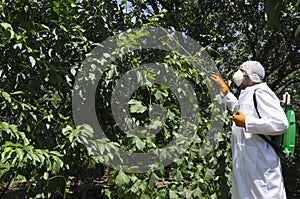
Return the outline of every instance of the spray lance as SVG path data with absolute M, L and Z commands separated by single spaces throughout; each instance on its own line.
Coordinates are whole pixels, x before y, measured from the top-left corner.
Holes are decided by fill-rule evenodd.
M 210 77 L 213 73 L 214 72 L 210 71 L 202 65 L 208 65 L 208 61 L 206 60 L 203 61 L 203 60 L 196 57 L 198 53 L 200 58 L 201 57 L 205 56 L 203 57 L 207 58 L 209 57 L 208 54 L 206 56 L 205 48 L 202 48 L 201 51 L 196 54 L 196 56 L 191 54 L 185 47 L 181 45 L 181 44 L 174 36 L 164 29 L 162 29 L 166 34 L 169 39 L 173 41 L 172 43 L 177 45 L 187 56 L 187 60 L 190 64 L 195 66 L 199 66 L 199 67 L 204 74 L 205 76 Z M 169 49 L 174 49 L 173 47 L 169 45 L 169 42 L 167 42 L 167 45 L 171 48 Z M 202 56 L 201 55 L 201 53 L 205 53 Z M 177 49 L 179 48 L 174 48 Z M 202 64 L 201 63 L 202 61 Z

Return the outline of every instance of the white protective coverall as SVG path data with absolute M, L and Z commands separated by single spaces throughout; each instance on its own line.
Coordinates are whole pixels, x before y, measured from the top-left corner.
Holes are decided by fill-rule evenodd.
M 232 156 L 233 160 L 232 177 L 232 199 L 286 199 L 286 195 L 279 157 L 271 146 L 256 134 L 277 135 L 282 133 L 288 128 L 288 122 L 284 112 L 281 107 L 279 100 L 272 90 L 268 87 L 266 83 L 262 83 L 247 87 L 243 90 L 242 90 L 238 100 L 230 91 L 224 98 L 224 100 L 230 111 L 235 112 L 239 109 L 246 115 L 245 122 L 245 128 L 238 127 L 233 123 L 232 130 Z M 253 97 L 254 91 L 256 88 L 256 98 L 258 110 L 262 118 L 259 119 L 254 106 Z

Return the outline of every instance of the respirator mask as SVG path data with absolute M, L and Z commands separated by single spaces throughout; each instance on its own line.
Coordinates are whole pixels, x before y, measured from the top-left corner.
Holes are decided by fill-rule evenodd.
M 242 71 L 240 70 L 239 70 L 235 72 L 232 78 L 234 82 L 237 86 L 241 86 L 241 83 L 242 85 L 244 75 Z
M 242 64 L 240 69 L 234 73 L 233 77 L 232 78 L 235 84 L 240 87 L 241 86 L 243 82 L 244 76 L 248 76 L 251 81 L 257 83 L 261 83 L 265 75 L 265 71 L 263 67 L 259 62 L 255 61 L 247 61 Z

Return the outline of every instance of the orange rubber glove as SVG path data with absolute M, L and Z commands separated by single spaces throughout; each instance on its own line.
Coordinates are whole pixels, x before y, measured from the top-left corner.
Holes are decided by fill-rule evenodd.
M 242 127 L 245 128 L 245 118 L 246 116 L 242 111 L 238 110 L 236 114 L 235 112 L 233 115 L 233 118 L 235 123 L 238 127 Z
M 229 89 L 227 85 L 219 76 L 215 75 L 211 75 L 210 78 L 210 79 L 216 83 L 217 84 L 218 84 L 223 94 L 227 94 L 229 91 Z

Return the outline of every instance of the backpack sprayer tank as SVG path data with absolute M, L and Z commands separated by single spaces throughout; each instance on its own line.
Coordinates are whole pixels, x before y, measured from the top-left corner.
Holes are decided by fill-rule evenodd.
M 281 147 L 282 151 L 289 157 L 293 158 L 294 156 L 295 145 L 296 137 L 296 127 L 295 114 L 293 110 L 292 111 L 291 96 L 286 92 L 283 96 L 283 100 L 281 104 L 281 105 L 285 112 L 288 122 L 288 128 L 285 133 L 281 134 L 283 135 L 276 136 L 275 142 L 277 146 Z

